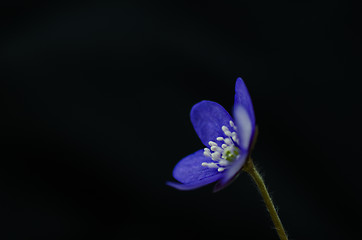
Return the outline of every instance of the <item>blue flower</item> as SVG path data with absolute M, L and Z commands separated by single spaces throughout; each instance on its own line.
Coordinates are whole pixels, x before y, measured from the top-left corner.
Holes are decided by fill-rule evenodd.
M 252 139 L 254 138 L 255 128 L 255 116 L 250 96 L 243 80 L 238 77 L 235 87 L 235 96 L 233 112 L 234 120 L 222 106 L 215 102 L 209 101 L 202 101 L 194 105 L 191 111 L 191 121 L 198 136 L 206 148 L 199 150 L 194 153 L 187 156 L 177 163 L 173 171 L 173 177 L 180 182 L 167 182 L 168 185 L 180 190 L 189 190 L 198 188 L 217 181 L 213 191 L 219 191 L 227 185 L 238 176 L 241 169 L 249 157 Z

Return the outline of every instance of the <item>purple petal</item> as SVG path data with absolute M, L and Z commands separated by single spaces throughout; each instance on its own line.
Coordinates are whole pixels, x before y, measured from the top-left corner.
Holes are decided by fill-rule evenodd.
M 210 177 L 206 179 L 199 181 L 200 182 L 186 184 L 174 182 L 166 182 L 167 185 L 175 188 L 179 190 L 191 190 L 202 187 L 218 180 L 220 177 L 219 175 L 215 175 L 212 177 Z
M 222 126 L 228 126 L 230 120 L 233 120 L 229 114 L 222 106 L 215 102 L 209 101 L 201 101 L 193 106 L 191 110 L 191 121 L 193 125 L 195 130 L 202 142 L 205 146 L 209 146 L 208 143 L 210 141 L 216 141 L 216 138 L 219 137 L 224 136 L 224 132 L 222 130 Z
M 234 117 L 235 123 L 237 127 L 237 131 L 239 138 L 239 146 L 241 147 L 241 151 L 245 152 L 249 150 L 249 145 L 250 147 L 251 140 L 255 127 L 252 123 L 249 115 L 244 107 L 237 104 L 234 108 Z
M 212 162 L 211 158 L 204 156 L 204 150 L 201 150 L 189 155 L 178 162 L 173 170 L 173 177 L 180 182 L 184 184 L 197 185 L 197 183 L 200 187 L 215 181 L 220 178 L 223 174 L 218 172 L 216 168 L 211 168 L 200 166 L 204 162 Z
M 235 89 L 235 94 L 234 107 L 239 106 L 241 106 L 245 108 L 248 114 L 252 124 L 253 128 L 255 128 L 255 118 L 254 111 L 252 103 L 251 98 L 245 84 L 242 79 L 242 78 L 239 77 L 236 82 Z

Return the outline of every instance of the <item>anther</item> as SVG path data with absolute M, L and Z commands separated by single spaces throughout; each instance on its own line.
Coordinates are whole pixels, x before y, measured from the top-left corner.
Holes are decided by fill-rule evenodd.
M 214 168 L 218 168 L 217 164 L 213 163 L 202 162 L 204 163 L 200 164 L 205 167 Z
M 209 152 L 205 151 L 204 150 L 204 154 L 203 152 L 204 156 L 208 157 L 212 157 L 211 156 L 210 150 Z
M 232 134 L 232 138 L 234 142 L 238 142 L 238 137 L 236 132 L 233 132 Z
M 216 137 L 217 141 L 223 141 L 225 139 L 222 137 L 217 137 L 217 139 Z
M 223 133 L 224 132 L 229 131 L 228 127 L 224 126 L 222 126 Z
M 215 152 L 211 154 L 212 161 L 213 160 L 215 161 L 219 160 L 221 154 L 219 153 L 221 152 Z
M 211 149 L 212 151 L 217 152 L 215 151 L 222 153 L 223 151 L 223 149 L 217 146 L 212 146 Z
M 229 131 L 225 131 L 224 134 L 229 137 L 233 136 L 231 135 L 233 134 Z
M 224 139 L 225 144 L 230 145 L 232 145 L 232 140 L 229 138 L 225 138 L 227 139 Z
M 228 147 L 226 144 L 222 144 L 221 148 L 222 147 L 224 149 Z
M 230 120 L 229 123 L 231 127 L 234 127 L 235 126 L 233 121 Z
M 209 144 L 211 146 L 216 146 L 218 145 L 214 142 L 213 141 L 209 141 L 208 145 Z
M 225 170 L 225 168 L 219 167 L 218 170 L 218 172 L 221 172 Z
M 227 160 L 223 159 L 221 160 L 220 160 L 218 164 L 221 166 L 227 166 L 229 163 Z
M 213 163 L 209 163 L 208 167 L 213 168 L 218 168 L 217 164 Z

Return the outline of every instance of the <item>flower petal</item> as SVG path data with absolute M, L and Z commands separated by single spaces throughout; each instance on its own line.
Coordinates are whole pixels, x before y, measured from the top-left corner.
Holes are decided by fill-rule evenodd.
M 166 182 L 166 184 L 179 190 L 191 190 L 202 187 L 218 180 L 219 179 L 221 174 L 218 174 L 213 176 L 199 181 L 195 183 L 183 184 L 184 183 L 170 182 Z
M 245 151 L 249 151 L 249 147 L 251 142 L 251 138 L 255 128 L 255 125 L 252 124 L 251 120 L 247 111 L 244 107 L 240 105 L 236 105 L 234 108 L 234 117 L 235 123 L 237 127 L 237 132 L 240 140 L 239 145 L 240 146 L 242 151 L 245 152 Z
M 178 162 L 173 171 L 173 177 L 180 182 L 184 184 L 190 184 L 205 183 L 204 185 L 212 182 L 206 180 L 209 179 L 215 181 L 223 175 L 217 171 L 217 168 L 210 168 L 202 166 L 203 161 L 208 163 L 212 161 L 210 157 L 204 157 L 203 150 L 199 150 L 194 153 L 187 156 Z
M 242 78 L 239 77 L 236 82 L 235 88 L 235 92 L 234 107 L 239 106 L 241 106 L 245 108 L 248 114 L 252 124 L 253 128 L 255 127 L 255 118 L 254 111 L 252 103 L 251 98 L 245 84 L 242 79 Z
M 210 101 L 201 101 L 193 106 L 191 110 L 191 121 L 197 134 L 202 142 L 205 146 L 209 146 L 208 143 L 210 141 L 216 141 L 216 137 L 225 136 L 221 126 L 228 126 L 230 121 L 232 119 L 228 112 L 220 105 L 218 103 Z
M 245 152 L 241 154 L 240 155 L 233 163 L 231 167 L 227 169 L 220 180 L 218 182 L 215 186 L 214 188 L 214 192 L 220 191 L 220 190 L 224 188 L 232 182 L 238 175 L 241 169 L 245 163 L 246 159 L 248 155 L 247 152 Z

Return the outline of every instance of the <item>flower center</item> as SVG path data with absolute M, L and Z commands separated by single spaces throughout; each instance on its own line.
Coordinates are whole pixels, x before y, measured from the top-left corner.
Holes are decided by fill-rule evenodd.
M 226 160 L 231 162 L 235 160 L 234 159 L 239 155 L 239 150 L 240 152 L 239 148 L 235 147 L 235 145 L 231 146 L 229 146 L 225 149 L 224 149 L 222 157 Z
M 240 150 L 235 144 L 239 144 L 239 139 L 237 133 L 237 128 L 233 122 L 234 121 L 229 122 L 231 128 L 235 131 L 231 132 L 227 126 L 222 126 L 222 130 L 224 134 L 224 136 L 217 137 L 216 140 L 221 143 L 221 147 L 215 142 L 211 141 L 209 142 L 210 148 L 204 148 L 204 155 L 211 158 L 213 162 L 202 162 L 202 166 L 210 168 L 216 168 L 220 172 L 224 171 L 238 156 L 240 154 Z

